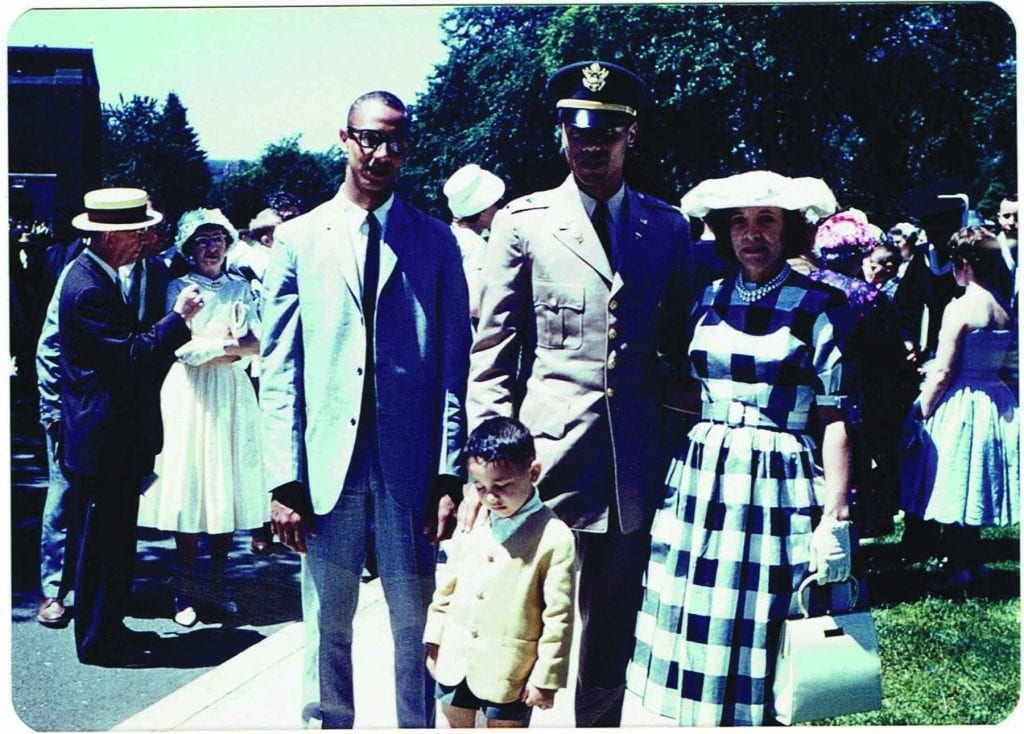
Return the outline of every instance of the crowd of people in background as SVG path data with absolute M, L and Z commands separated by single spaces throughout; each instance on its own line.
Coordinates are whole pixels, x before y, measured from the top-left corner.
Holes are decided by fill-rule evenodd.
M 393 192 L 412 134 L 404 104 L 386 91 L 356 99 L 341 132 L 348 168 L 337 197 L 312 208 L 282 192 L 239 229 L 217 209 L 194 209 L 169 226 L 138 189 L 87 192 L 75 242 L 48 244 L 45 224 L 11 222 L 13 318 L 38 326 L 38 343 L 14 345 L 19 379 L 37 379 L 50 474 L 41 535 L 41 624 L 67 625 L 66 597 L 74 588 L 76 641 L 81 662 L 118 665 L 136 653 L 122 619 L 131 584 L 136 525 L 173 533 L 179 556 L 173 621 L 191 628 L 209 607 L 237 615 L 226 564 L 235 531 L 250 531 L 252 553 L 269 554 L 279 542 L 304 554 L 301 599 L 308 628 L 303 717 L 334 729 L 353 725 L 352 616 L 366 567 L 382 579 L 395 641 L 399 726 L 433 727 L 435 696 L 451 726 L 471 726 L 476 709 L 497 725 L 523 725 L 566 684 L 575 594 L 582 626 L 575 700 L 577 726 L 618 726 L 627 688 L 653 713 L 683 725 L 760 725 L 771 721 L 772 651 L 782 622 L 795 608 L 794 592 L 810 572 L 823 584 L 849 579 L 860 539 L 891 534 L 902 511 L 906 560 L 946 559 L 928 584 L 933 593 L 961 592 L 990 573 L 977 554 L 980 527 L 1019 523 L 1017 198 L 1008 194 L 990 222 L 955 198 L 933 196 L 914 222 L 882 223 L 838 202 L 825 181 L 753 170 L 699 183 L 673 207 L 624 184 L 623 163 L 653 96 L 644 81 L 615 64 L 595 61 L 566 66 L 548 80 L 570 172 L 562 186 L 504 202 L 505 182 L 474 163 L 438 183 L 451 213 L 450 228 L 414 209 Z M 436 546 L 456 533 L 456 506 L 469 560 L 450 581 L 435 588 Z M 500 588 L 515 631 L 473 615 Z M 501 564 L 516 536 L 529 548 L 529 570 Z M 509 654 L 497 678 L 478 633 Z M 202 535 L 210 539 L 211 577 L 199 578 L 197 560 Z M 483 563 L 496 563 L 500 577 L 478 578 Z M 504 634 L 527 640 L 507 651 Z

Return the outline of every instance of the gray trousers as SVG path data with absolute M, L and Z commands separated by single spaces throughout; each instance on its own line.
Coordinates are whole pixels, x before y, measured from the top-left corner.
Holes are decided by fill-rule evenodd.
M 302 578 L 303 610 L 306 632 L 303 718 L 308 726 L 317 718 L 323 728 L 352 728 L 355 718 L 352 655 L 353 621 L 358 601 L 360 578 L 369 553 L 374 554 L 387 605 L 394 644 L 394 663 L 398 727 L 407 728 L 433 728 L 435 712 L 433 682 L 425 668 L 425 649 L 422 640 L 427 611 L 435 586 L 436 548 L 423 533 L 424 508 L 405 509 L 394 502 L 384 487 L 377 456 L 361 451 L 353 461 L 337 504 L 328 514 L 316 517 L 317 535 L 306 539 L 308 551 L 304 560 Z

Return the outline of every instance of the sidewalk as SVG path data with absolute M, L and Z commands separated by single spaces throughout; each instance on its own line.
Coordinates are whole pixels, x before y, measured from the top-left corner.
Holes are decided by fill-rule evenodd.
M 115 731 L 301 729 L 301 678 L 303 651 L 302 622 L 291 624 L 115 727 Z M 368 729 L 395 728 L 397 724 L 394 705 L 393 653 L 386 606 L 379 580 L 362 586 L 354 626 L 353 661 L 355 676 L 356 728 Z M 534 710 L 531 728 L 573 728 L 574 666 L 570 673 L 569 690 L 559 692 L 552 710 Z M 623 714 L 623 726 L 669 726 L 673 723 L 644 711 L 635 697 L 628 694 Z M 579 628 L 577 623 L 572 659 L 576 660 Z

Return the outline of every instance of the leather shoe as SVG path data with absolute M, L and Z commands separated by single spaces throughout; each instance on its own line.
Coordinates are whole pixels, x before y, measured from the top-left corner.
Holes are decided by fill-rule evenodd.
M 941 594 L 952 594 L 965 592 L 974 580 L 970 571 L 966 569 L 961 569 L 958 571 L 947 575 L 941 578 L 930 581 L 927 585 L 930 592 Z
M 69 622 L 70 616 L 61 600 L 52 598 L 44 598 L 41 603 L 37 615 L 37 621 L 44 626 L 56 628 L 65 626 Z
M 137 632 L 124 628 L 113 635 L 101 646 L 96 645 L 86 653 L 79 652 L 79 661 L 84 664 L 103 667 L 136 668 L 155 667 L 158 663 L 154 655 L 153 647 L 159 643 L 159 636 L 153 633 Z
M 260 555 L 266 555 L 272 552 L 271 544 L 264 540 L 253 539 L 250 545 L 250 549 L 253 554 Z

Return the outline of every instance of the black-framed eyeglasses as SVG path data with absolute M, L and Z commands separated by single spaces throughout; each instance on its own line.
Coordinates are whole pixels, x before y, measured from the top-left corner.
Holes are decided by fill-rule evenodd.
M 411 139 L 405 134 L 388 135 L 378 130 L 364 129 L 359 129 L 347 127 L 348 133 L 365 153 L 374 153 L 382 144 L 386 145 L 387 152 L 392 155 L 403 155 L 412 147 Z

